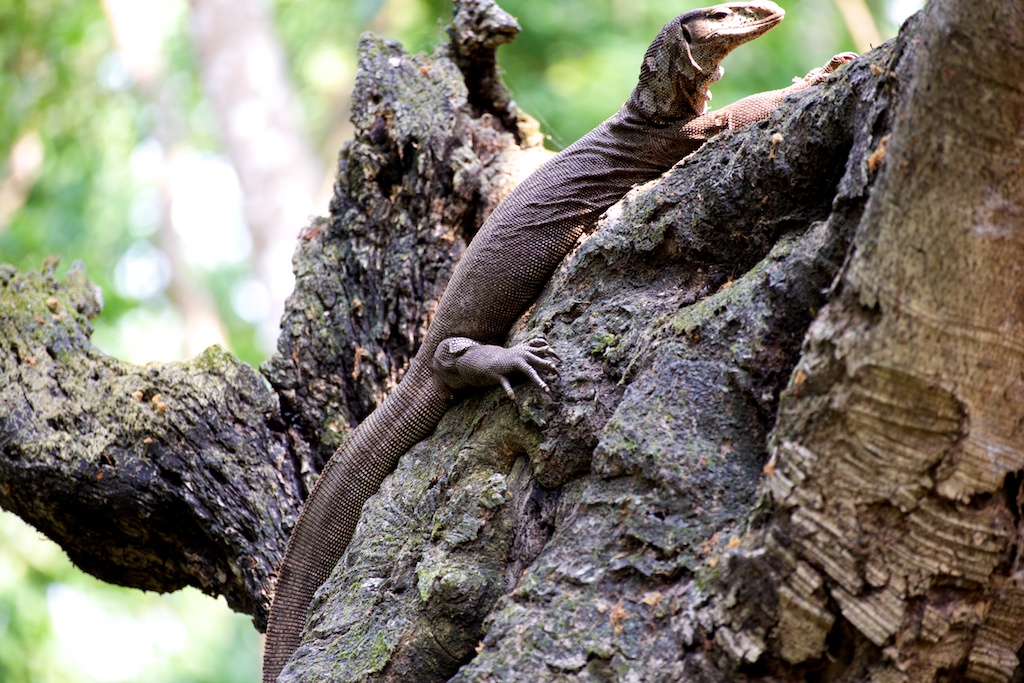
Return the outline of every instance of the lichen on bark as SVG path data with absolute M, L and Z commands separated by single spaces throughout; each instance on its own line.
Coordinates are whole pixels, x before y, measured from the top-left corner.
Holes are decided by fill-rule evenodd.
M 134 366 L 105 355 L 90 344 L 91 322 L 103 308 L 98 292 L 77 263 L 61 281 L 55 275 L 59 260 L 51 258 L 40 272 L 19 273 L 7 265 L 0 266 L 0 315 L 3 321 L 0 366 L 6 379 L 0 390 L 0 505 L 25 519 L 60 545 L 80 568 L 108 582 L 150 590 L 169 591 L 189 584 L 226 599 L 233 609 L 252 614 L 259 624 L 267 615 L 269 578 L 283 549 L 281 507 L 275 500 L 294 500 L 298 492 L 290 486 L 291 452 L 276 416 L 276 400 L 252 369 L 216 347 L 187 362 Z

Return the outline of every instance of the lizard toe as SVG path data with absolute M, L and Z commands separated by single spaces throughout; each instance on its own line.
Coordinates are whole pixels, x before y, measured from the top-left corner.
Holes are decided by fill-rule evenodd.
M 845 52 L 834 55 L 823 68 L 828 73 L 834 73 L 839 67 L 856 59 L 859 55 L 854 52 Z

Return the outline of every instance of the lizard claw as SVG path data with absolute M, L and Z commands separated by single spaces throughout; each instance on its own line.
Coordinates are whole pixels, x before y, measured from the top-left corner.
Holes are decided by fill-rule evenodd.
M 514 369 L 529 378 L 534 384 L 547 393 L 550 393 L 550 388 L 541 376 L 540 372 L 552 373 L 558 376 L 558 370 L 555 362 L 549 359 L 559 360 L 558 356 L 543 337 L 535 337 L 524 343 L 512 347 L 507 351 L 514 356 L 512 362 Z M 515 397 L 507 383 L 507 379 L 502 376 L 502 383 L 511 399 Z
M 560 359 L 557 354 L 543 337 L 534 337 L 524 343 L 511 348 L 523 348 L 536 355 L 542 357 L 551 357 L 556 359 Z
M 515 400 L 515 394 L 510 382 L 505 375 L 498 375 L 498 380 L 507 395 L 511 400 Z
M 839 67 L 856 59 L 859 55 L 854 52 L 844 52 L 833 56 L 827 64 L 823 68 L 824 71 L 830 74 L 836 71 Z
M 515 372 L 523 375 L 545 392 L 551 391 L 542 374 L 559 375 L 555 361 L 560 358 L 543 337 L 536 337 L 510 348 L 493 345 L 482 345 L 468 338 L 454 337 L 439 344 L 435 352 L 433 367 L 439 378 L 454 389 L 469 386 L 490 386 L 500 384 L 508 396 L 514 400 L 515 395 L 508 377 Z

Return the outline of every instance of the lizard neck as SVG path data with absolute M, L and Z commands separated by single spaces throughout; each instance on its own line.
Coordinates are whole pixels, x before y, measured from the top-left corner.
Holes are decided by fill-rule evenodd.
M 758 0 L 753 2 L 734 2 L 690 11 L 677 17 L 666 25 L 648 48 L 643 61 L 638 84 L 626 105 L 632 114 L 653 122 L 688 120 L 705 113 L 711 84 L 720 79 L 723 73 L 721 62 L 736 47 L 765 33 L 781 21 L 785 12 L 770 0 Z
M 711 59 L 699 49 L 694 49 L 685 40 L 671 39 L 667 26 L 649 48 L 642 64 L 638 84 L 625 105 L 632 113 L 640 118 L 656 121 L 674 120 L 698 116 L 705 111 L 709 88 L 721 75 L 720 63 Z

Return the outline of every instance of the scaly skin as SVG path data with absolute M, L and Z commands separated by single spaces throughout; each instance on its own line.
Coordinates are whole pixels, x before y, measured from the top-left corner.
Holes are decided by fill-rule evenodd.
M 852 55 L 841 55 L 788 88 L 749 97 L 719 112 L 705 114 L 709 86 L 723 75 L 719 62 L 736 47 L 763 34 L 783 20 L 783 10 L 770 1 L 725 4 L 681 14 L 660 32 L 645 55 L 637 88 L 619 112 L 553 158 L 520 184 L 484 223 L 455 270 L 422 345 L 397 389 L 355 430 L 324 467 L 292 533 L 278 579 L 269 622 L 264 659 L 263 683 L 274 681 L 299 644 L 310 601 L 347 547 L 363 506 L 407 449 L 430 434 L 463 387 L 501 384 L 511 397 L 510 373 L 523 374 L 546 391 L 542 374 L 554 371 L 553 352 L 542 338 L 509 348 L 500 346 L 511 326 L 537 296 L 578 238 L 635 184 L 654 179 L 720 131 L 765 118 L 788 93 L 819 83 Z

